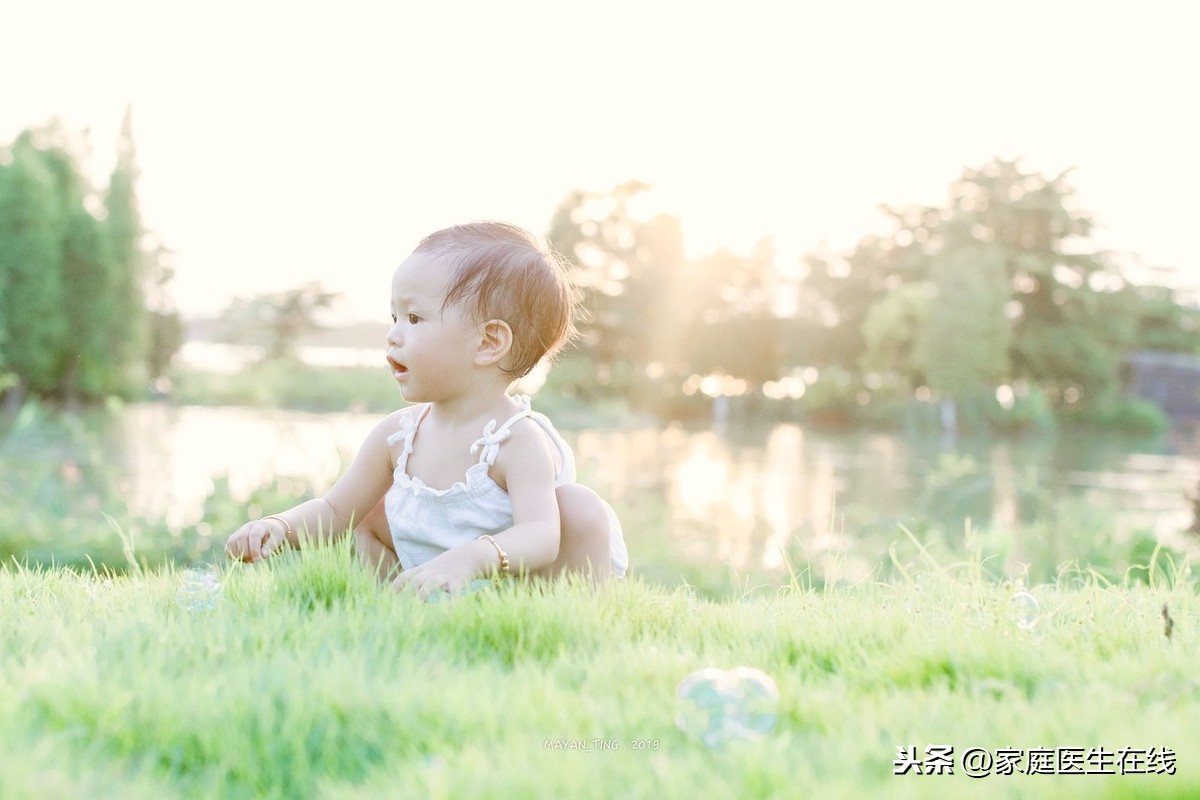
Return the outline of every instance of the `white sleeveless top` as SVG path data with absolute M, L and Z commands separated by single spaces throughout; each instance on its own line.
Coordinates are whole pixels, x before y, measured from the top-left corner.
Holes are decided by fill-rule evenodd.
M 572 451 L 543 414 L 532 411 L 529 398 L 523 395 L 514 398 L 521 408 L 500 426 L 493 419 L 485 427 L 482 436 L 471 447 L 471 454 L 479 452 L 479 461 L 467 470 L 463 480 L 444 490 L 433 489 L 407 473 L 407 463 L 418 427 L 429 409 L 427 405 L 417 416 L 405 414 L 400 417 L 400 429 L 386 438 L 389 446 L 403 439 L 404 445 L 394 469 L 394 481 L 385 498 L 385 510 L 396 553 L 403 569 L 408 570 L 425 562 L 459 544 L 476 539 L 481 535 L 499 533 L 513 526 L 512 504 L 509 495 L 488 475 L 502 443 L 508 438 L 512 425 L 526 416 L 536 422 L 556 446 L 561 456 L 561 467 L 555 482 L 556 487 L 575 482 L 575 459 Z M 610 506 L 604 503 L 609 519 L 610 553 L 614 577 L 622 577 L 628 568 L 628 556 L 620 524 Z

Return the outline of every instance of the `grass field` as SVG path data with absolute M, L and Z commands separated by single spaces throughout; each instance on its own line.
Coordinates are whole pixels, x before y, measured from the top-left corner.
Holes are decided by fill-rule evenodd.
M 908 580 L 814 589 L 791 585 L 718 602 L 633 579 L 594 592 L 577 585 L 510 584 L 435 604 L 379 590 L 340 546 L 288 554 L 262 566 L 223 566 L 221 598 L 213 610 L 196 612 L 181 605 L 179 570 L 137 571 L 116 577 L 10 564 L 0 569 L 0 798 L 87 797 L 457 798 L 462 797 L 1193 797 L 1200 793 L 1200 681 L 1196 674 L 1198 604 L 1185 565 L 1151 571 L 1152 585 L 1115 586 L 1083 577 L 1030 588 L 1040 604 L 1035 627 L 1019 628 L 1010 609 L 1014 586 L 992 581 L 976 565 L 911 572 Z M 675 725 L 676 687 L 694 669 L 755 666 L 774 678 L 779 690 L 778 721 L 766 738 L 710 748 Z M 985 750 L 995 773 L 1005 761 L 1017 764 L 1011 774 L 968 778 L 964 757 L 982 759 Z M 933 774 L 941 746 L 952 747 L 951 774 Z M 895 776 L 900 749 L 914 756 L 915 768 Z

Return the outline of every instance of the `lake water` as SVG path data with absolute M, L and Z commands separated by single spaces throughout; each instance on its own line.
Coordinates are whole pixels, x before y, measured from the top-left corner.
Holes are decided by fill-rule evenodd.
M 785 423 L 698 430 L 680 427 L 563 431 L 577 455 L 581 480 L 609 498 L 625 518 L 632 551 L 667 552 L 681 558 L 766 570 L 782 568 L 785 549 L 798 546 L 810 555 L 854 550 L 856 542 L 872 539 L 882 543 L 904 537 L 899 525 L 915 529 L 939 524 L 956 536 L 967 519 L 997 531 L 1014 530 L 1042 518 L 1067 499 L 1103 514 L 1119 534 L 1140 528 L 1170 542 L 1192 523 L 1190 497 L 1200 482 L 1200 440 L 1182 431 L 1155 442 L 1141 444 L 1105 437 L 1059 434 L 1012 441 L 963 441 L 950 445 L 935 436 L 828 432 Z M 215 476 L 227 476 L 233 493 L 241 495 L 279 475 L 299 478 L 320 490 L 332 482 L 379 416 L 140 404 L 125 409 L 112 439 L 127 473 L 122 485 L 132 513 L 165 518 L 174 526 L 196 524 Z

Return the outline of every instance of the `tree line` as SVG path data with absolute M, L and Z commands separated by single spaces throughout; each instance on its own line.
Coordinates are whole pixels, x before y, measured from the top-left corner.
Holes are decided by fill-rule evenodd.
M 846 253 L 812 252 L 795 264 L 781 264 L 768 236 L 746 254 L 721 249 L 698 258 L 687 257 L 680 220 L 668 214 L 641 217 L 632 210 L 648 186 L 632 180 L 605 192 L 572 191 L 557 207 L 547 232 L 550 243 L 567 258 L 588 310 L 580 341 L 557 365 L 548 379 L 555 390 L 591 401 L 611 396 L 663 417 L 708 414 L 713 399 L 737 397 L 755 407 L 845 422 L 876 417 L 919 403 L 940 410 L 944 422 L 1017 424 L 1061 412 L 1108 422 L 1139 407 L 1122 393 L 1122 364 L 1127 352 L 1148 349 L 1194 354 L 1200 349 L 1200 312 L 1166 286 L 1136 282 L 1092 242 L 1093 218 L 1078 204 L 1066 173 L 1051 177 L 1025 170 L 1018 161 L 995 159 L 951 181 L 942 205 L 885 208 L 888 230 L 866 235 Z M 92 188 L 79 167 L 87 142 L 56 124 L 26 131 L 0 153 L 0 388 L 11 407 L 30 395 L 78 403 L 110 395 L 133 396 L 165 372 L 182 343 L 182 324 L 169 296 L 170 254 L 142 225 L 136 194 L 137 166 L 128 112 L 107 186 Z M 259 345 L 274 356 L 335 297 L 314 284 L 286 293 L 236 302 L 221 319 L 230 339 L 242 341 L 280 330 Z
M 88 149 L 87 135 L 70 133 L 60 122 L 22 132 L 9 147 L 0 148 L 0 387 L 10 408 L 19 406 L 27 396 L 58 399 L 71 406 L 109 396 L 132 396 L 144 390 L 148 382 L 163 375 L 182 342 L 182 323 L 169 298 L 170 254 L 143 226 L 136 193 L 137 169 L 130 111 L 126 113 L 118 140 L 116 163 L 105 188 L 92 187 L 81 169 L 81 157 Z
M 551 377 L 563 390 L 582 395 L 622 394 L 650 410 L 684 413 L 700 399 L 732 395 L 783 400 L 803 411 L 848 421 L 919 400 L 939 409 L 952 427 L 963 412 L 972 423 L 1062 412 L 1099 420 L 1147 412 L 1122 392 L 1122 360 L 1129 351 L 1147 349 L 1197 353 L 1200 313 L 1165 286 L 1137 283 L 1092 242 L 1093 217 L 1080 208 L 1066 173 L 1051 177 L 1023 169 L 1019 161 L 995 159 L 978 168 L 968 168 L 949 185 L 944 205 L 885 208 L 888 232 L 866 235 L 847 253 L 812 252 L 797 265 L 778 265 L 769 237 L 744 256 L 723 249 L 699 259 L 686 259 L 679 220 L 666 214 L 640 219 L 629 210 L 646 185 L 631 181 L 605 193 L 572 192 L 558 207 L 547 235 L 571 262 L 592 314 L 582 327 L 583 342 Z

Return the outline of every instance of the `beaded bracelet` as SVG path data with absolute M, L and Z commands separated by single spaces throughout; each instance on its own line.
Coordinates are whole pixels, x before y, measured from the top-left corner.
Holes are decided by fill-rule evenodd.
M 485 535 L 478 537 L 479 539 L 488 541 L 496 550 L 499 556 L 499 573 L 506 576 L 511 574 L 509 560 L 507 554 L 491 535 Z

